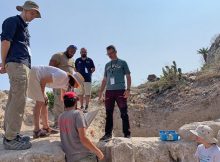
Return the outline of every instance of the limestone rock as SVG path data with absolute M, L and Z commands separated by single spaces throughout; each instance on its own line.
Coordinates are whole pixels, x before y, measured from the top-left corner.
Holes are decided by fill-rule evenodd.
M 157 138 L 133 138 L 129 139 L 123 138 L 113 138 L 113 140 L 107 143 L 99 143 L 99 147 L 105 152 L 106 160 L 106 162 L 161 162 L 172 162 L 176 161 L 187 162 L 194 162 L 194 155 L 197 146 L 196 143 L 190 142 L 185 142 L 181 141 L 175 142 L 165 142 L 161 141 Z
M 1 143 L 0 148 L 0 162 L 65 162 L 65 157 L 63 152 L 60 146 L 59 137 L 48 137 L 50 138 L 45 138 L 32 141 L 33 146 L 32 147 L 31 149 L 20 151 L 8 150 L 4 150 L 3 146 Z M 2 138 L 1 141 L 2 142 Z
M 220 35 L 218 35 L 215 40 L 212 44 L 210 48 L 209 48 L 207 60 L 207 63 L 210 64 L 214 63 L 219 60 L 220 56 Z

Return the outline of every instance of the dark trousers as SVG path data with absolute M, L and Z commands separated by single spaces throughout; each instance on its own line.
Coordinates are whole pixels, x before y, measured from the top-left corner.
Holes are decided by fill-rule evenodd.
M 127 99 L 123 97 L 125 96 L 123 95 L 125 91 L 126 90 L 107 90 L 105 95 L 105 99 L 106 117 L 105 134 L 112 134 L 113 126 L 113 115 L 115 103 L 116 102 L 119 108 L 121 116 L 123 128 L 123 132 L 125 136 L 128 135 L 130 135 L 130 131 L 129 118 L 127 112 Z

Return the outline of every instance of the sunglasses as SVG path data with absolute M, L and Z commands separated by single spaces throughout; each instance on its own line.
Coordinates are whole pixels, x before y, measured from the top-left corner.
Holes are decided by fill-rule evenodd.
M 107 55 L 110 55 L 115 53 L 115 51 L 111 51 L 113 52 L 108 52 Z

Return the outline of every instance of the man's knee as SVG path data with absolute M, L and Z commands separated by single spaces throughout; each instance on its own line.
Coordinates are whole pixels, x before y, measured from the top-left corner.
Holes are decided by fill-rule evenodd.
M 46 104 L 44 102 L 40 101 L 36 101 L 36 103 L 35 107 L 42 107 L 44 105 L 42 104 Z
M 127 120 L 128 118 L 128 116 L 127 111 L 121 111 L 121 117 L 123 120 Z

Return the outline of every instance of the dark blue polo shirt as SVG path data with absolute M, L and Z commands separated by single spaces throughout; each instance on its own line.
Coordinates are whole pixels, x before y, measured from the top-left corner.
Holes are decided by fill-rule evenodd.
M 76 69 L 84 78 L 86 83 L 87 82 L 91 82 L 92 78 L 92 73 L 91 68 L 95 68 L 94 64 L 92 59 L 91 59 L 87 57 L 84 61 L 81 57 L 77 59 L 76 58 L 75 65 Z
M 21 63 L 24 64 L 30 68 L 31 68 L 31 56 L 30 56 L 28 48 L 30 47 L 30 43 L 29 39 L 30 37 L 28 29 L 28 24 L 18 15 L 16 16 L 10 17 L 5 20 L 2 25 L 1 41 L 6 40 L 11 42 L 11 45 L 8 52 L 6 59 L 6 63 L 11 62 Z

